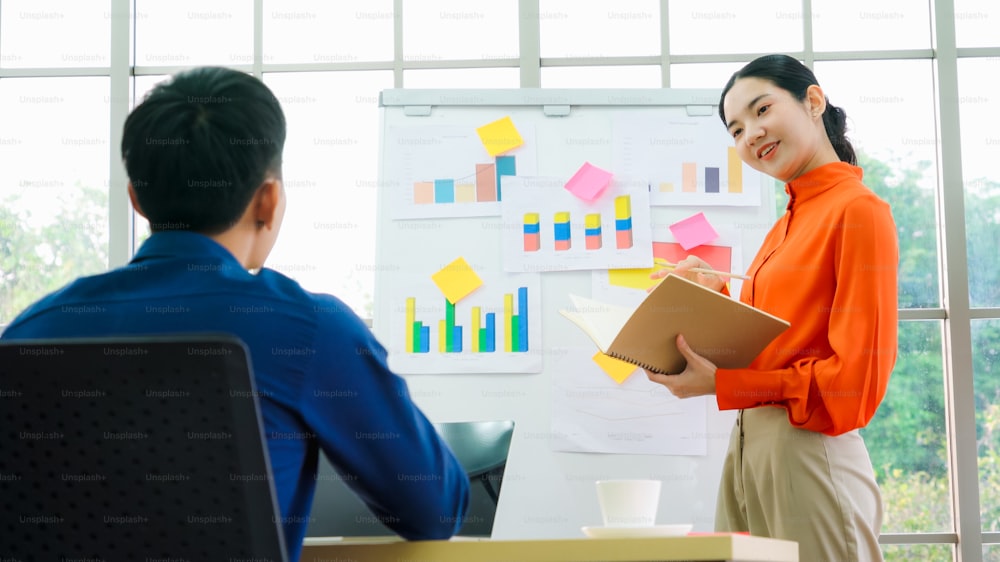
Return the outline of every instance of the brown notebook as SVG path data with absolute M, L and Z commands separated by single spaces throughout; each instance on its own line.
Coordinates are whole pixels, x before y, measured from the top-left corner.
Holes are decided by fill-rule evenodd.
M 746 368 L 766 346 L 790 326 L 789 322 L 679 276 L 669 274 L 652 290 L 636 308 L 619 307 L 570 294 L 573 308 L 558 311 L 583 330 L 605 354 L 658 373 L 675 374 L 685 369 L 686 361 L 676 347 L 676 336 L 682 333 L 692 349 L 721 368 Z

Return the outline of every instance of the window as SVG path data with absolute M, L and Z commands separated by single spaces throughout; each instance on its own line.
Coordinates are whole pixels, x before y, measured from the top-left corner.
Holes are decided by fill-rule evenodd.
M 886 506 L 883 542 L 887 560 L 1000 560 L 1000 480 L 996 468 L 1000 459 L 1000 377 L 1000 296 L 996 250 L 1000 244 L 999 135 L 994 129 L 997 96 L 993 83 L 1000 72 L 1000 7 L 992 0 L 889 1 L 839 0 L 776 0 L 765 5 L 715 0 L 622 0 L 592 3 L 563 0 L 501 0 L 497 2 L 358 0 L 269 0 L 236 3 L 223 0 L 94 0 L 11 0 L 0 3 L 0 230 L 0 328 L 32 301 L 75 277 L 124 263 L 128 249 L 149 234 L 144 220 L 129 221 L 120 200 L 121 163 L 110 132 L 120 129 L 124 111 L 156 83 L 179 68 L 206 64 L 232 66 L 261 77 L 280 98 L 290 123 L 283 170 L 289 205 L 281 236 L 268 264 L 299 280 L 307 289 L 337 294 L 364 316 L 371 314 L 374 284 L 374 211 L 378 185 L 378 93 L 385 88 L 658 88 L 721 88 L 730 75 L 758 53 L 787 52 L 812 65 L 832 103 L 845 108 L 869 186 L 892 204 L 901 247 L 899 353 L 886 401 L 865 430 Z M 961 456 L 952 424 L 951 414 L 975 411 L 975 459 Z M 967 272 L 941 267 L 956 260 L 949 247 L 964 247 Z M 974 392 L 959 384 L 962 365 L 972 370 Z M 956 203 L 965 203 L 960 220 L 942 221 Z M 977 506 L 955 500 L 971 489 L 979 493 Z M 953 477 L 975 467 L 977 483 Z M 938 9 L 953 5 L 953 17 L 938 18 Z
M 82 274 L 96 273 L 107 269 L 109 228 L 108 199 L 110 149 L 109 144 L 109 82 L 107 77 L 44 77 L 0 78 L 0 160 L 3 164 L 4 182 L 0 183 L 0 324 L 6 324 L 31 303 Z M 58 134 L 53 134 L 53 124 L 59 124 Z

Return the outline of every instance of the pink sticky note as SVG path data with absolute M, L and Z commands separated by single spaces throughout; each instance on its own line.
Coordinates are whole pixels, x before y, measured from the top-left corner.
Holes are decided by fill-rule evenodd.
M 608 185 L 613 174 L 605 170 L 595 167 L 588 162 L 584 164 L 565 185 L 565 188 L 578 197 L 587 201 L 591 201 L 598 197 Z
M 677 242 L 685 250 L 701 245 L 716 239 L 718 235 L 703 213 L 698 213 L 671 225 L 670 224 L 669 228 Z

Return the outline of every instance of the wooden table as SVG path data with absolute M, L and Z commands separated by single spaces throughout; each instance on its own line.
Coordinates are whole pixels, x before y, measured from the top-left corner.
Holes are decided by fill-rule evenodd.
M 741 562 L 798 562 L 798 547 L 796 542 L 743 535 L 711 535 L 652 538 L 601 538 L 510 540 L 493 540 L 407 541 L 382 538 L 306 538 L 300 562 L 397 562 L 410 561 L 431 562 L 560 562 L 714 561 Z

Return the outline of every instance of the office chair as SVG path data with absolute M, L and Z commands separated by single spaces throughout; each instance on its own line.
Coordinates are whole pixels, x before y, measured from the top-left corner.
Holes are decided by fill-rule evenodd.
M 497 421 L 447 422 L 435 424 L 436 429 L 452 450 L 467 473 L 472 484 L 479 481 L 495 505 L 498 503 L 500 489 L 514 427 L 513 420 Z
M 0 505 L 0 558 L 20 560 L 100 559 L 109 560 L 286 560 L 285 548 L 247 350 L 238 339 L 223 336 L 8 341 L 0 341 Z
M 514 428 L 514 420 L 435 423 L 435 428 L 453 451 L 469 477 L 472 485 L 469 507 L 458 536 L 487 537 L 491 535 L 503 477 Z M 350 489 L 324 455 L 320 454 L 317 482 L 307 537 L 348 536 L 385 536 L 395 534 L 379 521 Z

